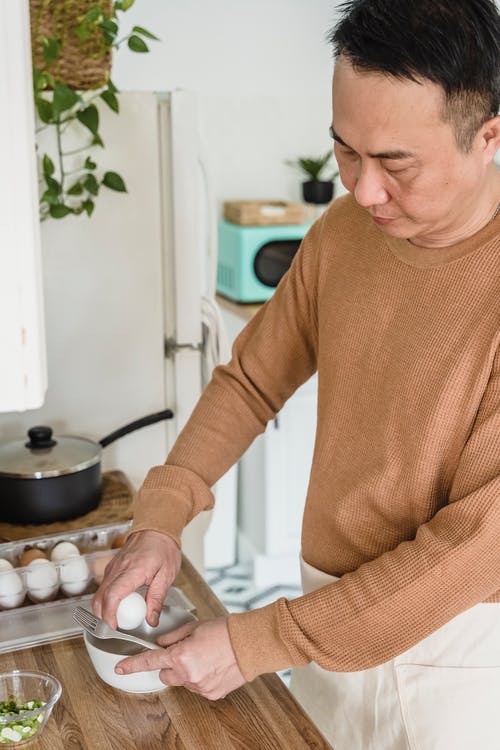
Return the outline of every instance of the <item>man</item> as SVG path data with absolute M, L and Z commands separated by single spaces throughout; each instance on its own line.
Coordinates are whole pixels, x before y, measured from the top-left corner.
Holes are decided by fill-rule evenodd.
M 215 700 L 263 672 L 294 666 L 293 690 L 337 750 L 429 748 L 494 750 L 499 744 L 495 713 L 500 702 L 500 217 L 500 177 L 493 160 L 500 143 L 500 19 L 493 0 L 354 0 L 344 5 L 342 18 L 331 36 L 335 51 L 332 132 L 341 178 L 350 194 L 335 201 L 309 231 L 289 271 L 273 296 L 236 340 L 231 363 L 218 369 L 163 466 L 153 468 L 142 485 L 131 538 L 109 566 L 94 609 L 112 624 L 119 599 L 143 583 L 148 583 L 148 617 L 151 624 L 180 565 L 179 536 L 194 514 L 212 505 L 210 487 L 239 457 L 300 384 L 318 370 L 318 422 L 314 456 L 303 522 L 301 565 L 305 595 L 290 601 L 283 599 L 260 609 L 180 629 L 160 639 L 165 649 L 123 660 L 122 671 L 160 668 L 165 685 L 182 685 Z

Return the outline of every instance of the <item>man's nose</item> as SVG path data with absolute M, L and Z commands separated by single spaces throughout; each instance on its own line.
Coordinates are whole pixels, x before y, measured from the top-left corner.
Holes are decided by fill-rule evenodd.
M 358 204 L 366 208 L 387 203 L 390 197 L 384 185 L 383 176 L 375 164 L 368 163 L 360 166 L 360 172 L 357 178 L 354 191 L 354 195 Z

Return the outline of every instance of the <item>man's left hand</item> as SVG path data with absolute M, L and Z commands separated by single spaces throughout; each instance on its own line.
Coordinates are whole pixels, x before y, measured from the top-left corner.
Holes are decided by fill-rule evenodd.
M 220 699 L 246 682 L 239 668 L 231 645 L 226 618 L 222 617 L 211 621 L 189 623 L 159 637 L 156 642 L 162 646 L 163 650 L 149 650 L 123 660 L 115 668 L 118 673 L 125 674 L 142 671 L 160 670 L 160 679 L 166 686 L 182 686 L 211 700 Z

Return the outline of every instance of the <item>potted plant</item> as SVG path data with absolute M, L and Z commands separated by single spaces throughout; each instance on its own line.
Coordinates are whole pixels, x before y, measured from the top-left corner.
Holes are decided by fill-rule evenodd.
M 131 51 L 141 53 L 150 51 L 144 39 L 158 40 L 156 36 L 144 28 L 135 25 L 128 34 L 120 34 L 120 16 L 134 4 L 133 0 L 30 0 L 34 94 L 34 102 L 39 121 L 37 132 L 53 131 L 55 147 L 51 155 L 38 151 L 40 174 L 40 217 L 42 221 L 50 217 L 58 219 L 83 213 L 91 216 L 101 186 L 119 192 L 126 192 L 126 182 L 116 171 L 99 172 L 95 149 L 105 147 L 99 131 L 99 111 L 96 104 L 99 100 L 119 114 L 119 92 L 112 82 L 110 76 L 113 51 L 126 44 Z
M 323 172 L 332 157 L 332 151 L 328 151 L 324 156 L 318 158 L 302 157 L 296 160 L 287 162 L 288 165 L 298 168 L 309 178 L 302 183 L 303 201 L 314 204 L 326 204 L 330 202 L 334 195 L 334 179 L 339 175 L 337 170 L 327 179 L 320 179 Z

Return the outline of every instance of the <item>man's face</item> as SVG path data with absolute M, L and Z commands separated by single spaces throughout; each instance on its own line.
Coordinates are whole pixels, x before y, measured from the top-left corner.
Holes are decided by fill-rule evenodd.
M 347 60 L 340 58 L 335 67 L 333 86 L 333 130 L 335 141 L 335 153 L 342 182 L 362 207 L 366 208 L 383 231 L 395 237 L 411 239 L 418 245 L 446 244 L 463 222 L 463 213 L 483 180 L 487 164 L 478 136 L 471 151 L 466 154 L 458 148 L 452 126 L 441 119 L 442 89 L 426 79 L 422 84 L 368 72 L 356 72 Z

